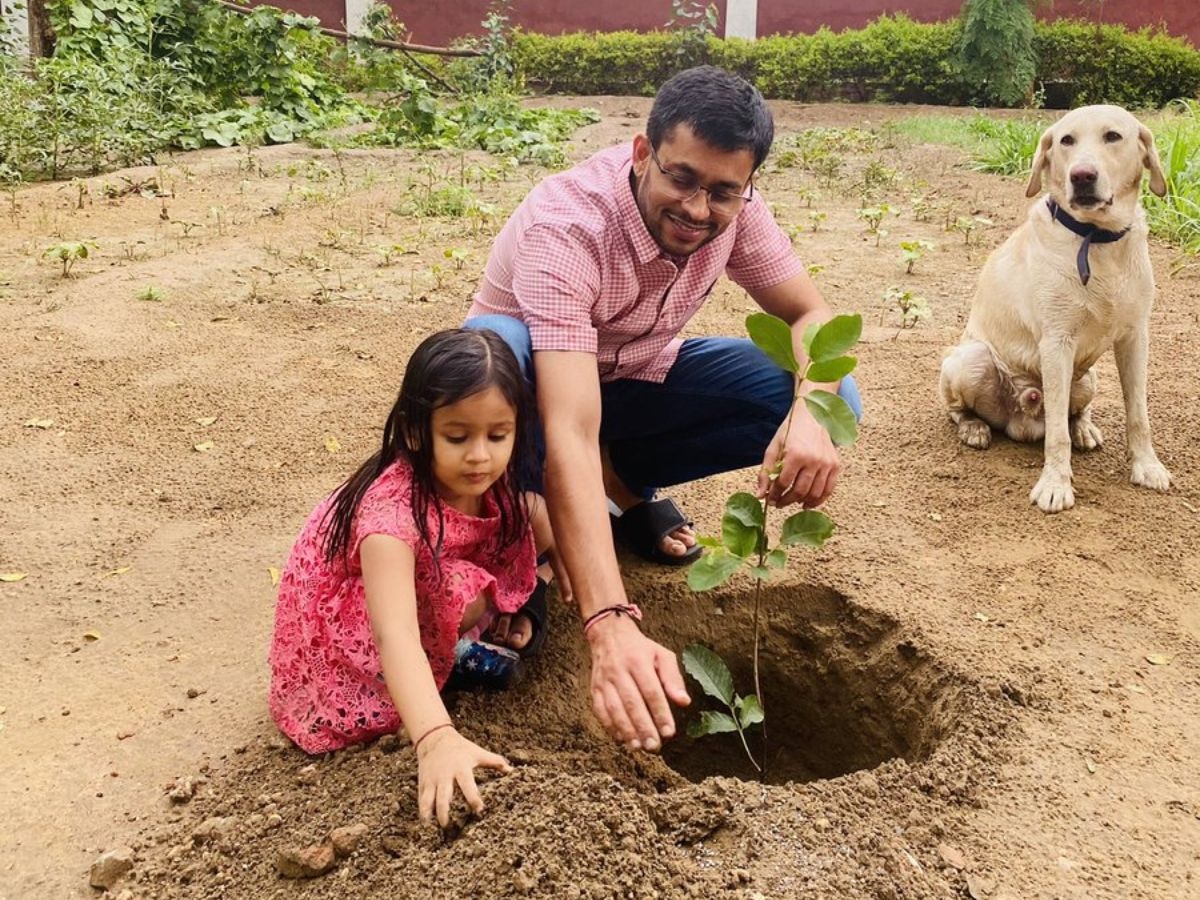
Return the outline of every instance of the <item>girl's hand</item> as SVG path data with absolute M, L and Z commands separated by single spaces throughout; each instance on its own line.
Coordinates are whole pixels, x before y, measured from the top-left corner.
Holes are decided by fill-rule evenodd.
M 443 829 L 449 826 L 451 805 L 457 785 L 470 809 L 477 814 L 483 812 L 484 804 L 475 782 L 474 771 L 476 767 L 492 768 L 506 774 L 512 771 L 512 767 L 504 757 L 487 751 L 464 737 L 453 728 L 443 728 L 429 735 L 418 747 L 418 809 L 421 820 L 428 822 L 435 811 L 438 823 Z

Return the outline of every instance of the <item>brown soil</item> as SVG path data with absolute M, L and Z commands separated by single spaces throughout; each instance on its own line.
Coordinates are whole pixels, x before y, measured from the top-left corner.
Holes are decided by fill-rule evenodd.
M 971 173 L 955 151 L 891 139 L 886 131 L 845 157 L 847 174 L 827 186 L 793 166 L 761 179 L 782 223 L 800 226 L 796 244 L 834 308 L 866 315 L 859 376 L 869 411 L 830 510 L 840 530 L 823 552 L 796 557 L 770 596 L 764 686 L 772 744 L 769 786 L 755 782 L 726 738 L 677 742 L 661 757 L 624 754 L 602 734 L 587 710 L 585 648 L 569 611 L 555 609 L 551 644 L 532 675 L 507 695 L 460 695 L 454 713 L 468 735 L 515 760 L 517 772 L 484 785 L 488 813 L 443 839 L 415 823 L 413 753 L 396 740 L 312 761 L 280 739 L 265 713 L 272 579 L 310 507 L 372 449 L 407 356 L 423 334 L 461 321 L 496 228 L 542 171 L 500 172 L 480 154 L 318 151 L 297 147 L 191 153 L 152 167 L 25 189 L 0 211 L 0 320 L 6 353 L 0 383 L 0 572 L 28 575 L 0 586 L 0 898 L 85 897 L 88 865 L 104 850 L 132 845 L 135 866 L 115 890 L 127 897 L 771 897 L 1179 898 L 1200 896 L 1200 579 L 1194 275 L 1170 276 L 1171 248 L 1152 248 L 1161 289 L 1152 324 L 1151 408 L 1159 451 L 1177 482 L 1165 496 L 1131 487 L 1123 457 L 1123 409 L 1111 357 L 1101 361 L 1096 417 L 1108 444 L 1075 461 L 1077 509 L 1051 518 L 1028 504 L 1041 449 L 1002 441 L 984 454 L 960 446 L 934 395 L 940 353 L 958 337 L 981 260 L 1024 215 L 1020 182 Z M 627 581 L 654 635 L 676 649 L 700 639 L 726 655 L 746 685 L 750 611 L 745 586 L 692 596 L 679 575 L 626 560 Z M 297 885 L 276 874 L 277 852 L 321 842 L 334 827 L 365 825 L 363 843 L 328 874 Z M 412 217 L 396 210 L 463 168 L 475 192 L 498 209 L 492 221 Z M 778 106 L 781 136 L 812 125 L 875 127 L 909 109 Z M 646 101 L 599 98 L 605 119 L 578 135 L 576 155 L 631 137 L 644 119 Z M 899 173 L 879 197 L 896 209 L 879 244 L 862 230 L 856 186 L 872 159 Z M 717 526 L 723 496 L 750 483 L 738 473 L 672 492 L 707 531 Z M 725 283 L 688 332 L 741 334 L 749 298 Z M 891 284 L 927 297 L 931 319 L 904 331 L 880 299 Z M 94 240 L 96 248 L 65 280 L 41 251 L 60 240 Z M 938 244 L 906 277 L 896 243 L 923 237 Z M 992 219 L 966 243 L 942 223 L 972 214 Z M 800 188 L 814 189 L 827 218 L 813 234 Z M 928 222 L 915 219 L 914 195 L 933 205 Z M 461 270 L 444 251 L 467 250 Z M 152 284 L 162 298 L 137 299 Z

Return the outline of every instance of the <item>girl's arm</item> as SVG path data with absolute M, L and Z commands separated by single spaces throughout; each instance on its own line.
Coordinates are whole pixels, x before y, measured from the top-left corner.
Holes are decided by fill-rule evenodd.
M 545 501 L 538 493 L 528 492 L 526 498 L 531 512 L 530 520 L 534 535 L 536 551 L 539 556 L 547 554 L 556 580 L 558 580 L 559 597 L 568 603 L 573 603 L 574 599 L 568 574 L 561 555 L 556 546 Z
M 421 818 L 427 821 L 434 809 L 443 828 L 449 824 L 449 811 L 457 784 L 469 806 L 478 814 L 484 807 L 474 779 L 474 768 L 482 766 L 506 772 L 512 770 L 505 758 L 487 751 L 457 733 L 441 699 L 427 657 L 420 641 L 415 590 L 415 559 L 412 549 L 397 538 L 375 533 L 363 539 L 360 550 L 367 609 L 389 694 L 412 740 L 418 743 L 418 807 Z

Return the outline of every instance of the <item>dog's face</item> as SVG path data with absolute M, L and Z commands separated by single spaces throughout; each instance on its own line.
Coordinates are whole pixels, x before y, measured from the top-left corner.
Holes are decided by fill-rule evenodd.
M 1039 143 L 1026 193 L 1028 197 L 1035 197 L 1043 187 L 1059 205 L 1080 221 L 1093 222 L 1103 227 L 1126 227 L 1139 198 L 1141 178 L 1144 168 L 1150 171 L 1150 189 L 1160 197 L 1166 193 L 1166 184 L 1151 132 L 1126 110 L 1109 104 L 1084 107 L 1071 111 L 1044 132 Z

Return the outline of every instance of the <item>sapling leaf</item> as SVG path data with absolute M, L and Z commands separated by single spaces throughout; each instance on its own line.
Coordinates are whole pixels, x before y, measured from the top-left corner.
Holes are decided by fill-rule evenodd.
M 688 573 L 688 584 L 690 589 L 697 592 L 707 591 L 724 583 L 744 564 L 742 559 L 729 553 L 722 548 L 710 551 L 690 566 Z
M 811 363 L 805 374 L 805 378 L 810 381 L 819 383 L 837 381 L 854 370 L 857 364 L 857 358 L 852 356 L 840 356 L 834 359 L 817 363 Z
M 794 352 L 791 329 L 782 319 L 767 313 L 754 313 L 746 318 L 746 327 L 749 335 L 754 344 L 760 349 L 777 365 L 786 371 L 794 373 L 799 372 L 799 365 Z
M 829 361 L 841 356 L 860 339 L 862 328 L 862 315 L 838 315 L 820 326 L 810 341 L 806 342 L 806 348 L 811 362 L 817 363 Z
M 739 698 L 735 708 L 738 716 L 738 721 L 743 729 L 755 724 L 763 723 L 765 717 L 763 709 L 756 695 L 750 695 L 743 698 Z
M 752 494 L 745 492 L 737 492 L 730 496 L 726 502 L 724 516 L 734 518 L 745 525 L 762 529 L 765 525 L 765 515 L 761 501 Z
M 854 413 L 844 399 L 837 395 L 827 391 L 815 390 L 805 395 L 805 404 L 811 414 L 828 432 L 833 443 L 838 446 L 851 445 L 857 438 L 857 423 Z
M 723 659 L 714 651 L 700 644 L 691 644 L 683 650 L 682 659 L 685 670 L 698 682 L 706 694 L 722 701 L 728 706 L 733 706 L 735 695 L 732 675 Z
M 714 537 L 701 535 L 696 537 L 696 541 L 700 546 L 712 549 L 720 548 L 724 546 L 721 539 Z
M 811 350 L 812 343 L 821 328 L 821 323 L 812 323 L 806 327 L 802 337 L 802 343 L 806 353 L 812 361 Z
M 687 732 L 690 737 L 697 738 L 716 733 L 733 732 L 737 730 L 737 726 L 733 718 L 725 712 L 702 711 L 697 719 L 693 719 L 688 725 Z
M 752 565 L 747 565 L 747 573 L 753 578 L 760 581 L 767 581 L 772 577 L 774 569 L 766 566 Z
M 780 569 L 785 567 L 787 562 L 787 555 L 786 551 L 780 548 L 776 548 L 768 553 L 765 560 L 766 565 L 770 568 L 775 569 Z
M 781 546 L 802 545 L 817 548 L 821 547 L 833 533 L 834 524 L 828 516 L 818 510 L 805 510 L 792 515 L 784 521 L 780 541 Z

